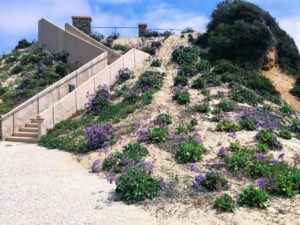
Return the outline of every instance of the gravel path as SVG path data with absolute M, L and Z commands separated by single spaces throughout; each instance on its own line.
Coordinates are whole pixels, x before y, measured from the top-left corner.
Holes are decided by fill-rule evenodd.
M 129 206 L 119 202 L 110 202 L 106 199 L 115 187 L 102 178 L 90 173 L 79 164 L 71 154 L 64 152 L 53 150 L 48 150 L 33 144 L 29 144 L 6 142 L 0 142 L 0 225 L 37 225 L 35 224 L 50 225 L 77 224 L 84 225 L 102 225 L 148 224 L 146 225 L 156 224 L 155 220 L 146 212 L 135 206 Z

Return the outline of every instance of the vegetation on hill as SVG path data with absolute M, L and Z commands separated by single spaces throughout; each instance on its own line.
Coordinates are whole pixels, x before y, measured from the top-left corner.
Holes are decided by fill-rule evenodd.
M 0 115 L 6 113 L 15 107 L 41 91 L 50 85 L 59 80 L 70 72 L 71 68 L 66 62 L 67 54 L 60 54 L 54 55 L 45 49 L 34 43 L 30 43 L 23 39 L 18 44 L 13 52 L 5 55 L 0 58 L 0 99 L 3 101 L 0 104 Z

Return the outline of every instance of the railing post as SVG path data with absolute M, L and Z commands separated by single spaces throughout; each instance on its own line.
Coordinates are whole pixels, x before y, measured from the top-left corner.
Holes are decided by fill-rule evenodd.
M 147 32 L 147 24 L 145 23 L 142 23 L 138 24 L 138 32 L 139 32 L 138 36 L 141 37 L 145 37 Z
M 36 121 L 38 124 L 38 140 L 41 138 L 42 134 L 42 124 L 44 120 L 44 119 L 41 118 L 40 115 L 37 115 Z

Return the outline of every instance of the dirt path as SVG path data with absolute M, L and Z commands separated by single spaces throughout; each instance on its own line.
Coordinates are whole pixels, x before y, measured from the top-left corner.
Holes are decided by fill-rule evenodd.
M 60 151 L 52 150 L 48 150 L 33 144 L 27 144 L 4 142 L 0 142 L 0 206 L 0 224 L 5 225 L 18 225 L 22 224 L 27 225 L 61 225 L 65 224 L 70 225 L 119 225 L 134 224 L 138 225 L 143 224 L 156 224 L 156 221 L 145 211 L 135 206 L 129 206 L 119 202 L 114 202 L 108 201 L 108 197 L 114 189 L 114 185 L 110 184 L 103 178 L 90 173 L 77 162 L 71 154 Z

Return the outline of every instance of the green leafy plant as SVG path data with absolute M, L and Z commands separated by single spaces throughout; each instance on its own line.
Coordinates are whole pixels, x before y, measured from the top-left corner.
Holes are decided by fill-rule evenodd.
M 240 86 L 237 86 L 232 89 L 230 93 L 233 100 L 238 101 L 236 102 L 246 103 L 252 106 L 257 106 L 258 104 L 263 102 L 264 98 L 257 95 L 254 92 Z
M 176 132 L 177 134 L 181 134 L 183 133 L 188 134 L 190 132 L 195 130 L 195 124 L 189 123 L 191 124 L 183 124 L 183 125 L 181 124 L 176 127 Z
M 217 131 L 221 131 L 232 132 L 240 131 L 241 130 L 241 126 L 240 125 L 228 120 L 224 120 L 218 124 L 217 125 Z
M 216 171 L 217 170 L 212 169 L 212 170 L 205 174 L 205 176 L 201 175 L 197 175 L 195 178 L 194 183 L 194 187 L 196 183 L 196 185 L 204 187 L 206 190 L 213 191 L 217 191 L 215 190 L 222 191 L 220 190 L 229 188 L 228 180 L 226 178 L 223 174 Z
M 109 155 L 109 156 L 105 158 L 102 164 L 102 170 L 110 172 L 119 173 L 121 173 L 123 169 L 123 168 L 126 164 L 125 159 L 125 155 L 122 153 L 118 151 L 114 153 Z
M 276 135 L 275 133 L 267 129 L 263 129 L 256 135 L 256 139 L 260 141 L 260 143 L 265 144 L 267 144 L 270 149 L 275 150 L 279 150 L 283 148 L 282 144 L 277 140 Z
M 224 99 L 222 100 L 221 100 L 219 104 L 218 105 L 218 106 L 222 111 L 227 112 L 231 112 L 235 110 L 236 109 L 236 105 L 233 101 L 225 99 Z
M 250 186 L 242 190 L 242 191 L 239 196 L 238 201 L 241 205 L 244 205 L 250 207 L 255 207 L 264 208 L 266 207 L 266 203 L 269 199 L 269 195 L 262 189 L 254 187 L 255 186 Z
M 146 199 L 151 199 L 155 198 L 158 194 L 160 188 L 159 183 L 159 181 L 153 178 L 146 172 L 144 168 L 131 168 L 127 170 L 125 174 L 120 177 L 116 182 L 116 189 L 115 191 L 118 197 L 122 200 L 129 204 L 131 204 L 142 201 Z
M 206 87 L 207 85 L 206 80 L 204 78 L 200 77 L 199 77 L 195 80 L 194 81 L 192 85 L 192 88 L 197 89 L 201 89 Z
M 233 142 L 230 142 L 230 146 L 229 147 L 231 151 L 237 151 L 241 149 L 241 146 L 239 142 L 237 141 Z
M 162 64 L 160 60 L 158 59 L 156 59 L 152 61 L 151 66 L 154 67 L 161 67 L 161 63 Z
M 11 68 L 10 73 L 13 74 L 17 74 L 23 71 L 24 69 L 24 67 L 22 65 L 18 64 L 15 65 L 15 66 Z
M 280 107 L 280 111 L 285 114 L 291 114 L 293 111 L 292 107 L 289 105 L 285 103 Z
M 154 54 L 155 56 L 156 52 L 155 48 L 148 47 L 144 47 L 140 49 L 140 50 L 145 52 L 153 56 Z
M 278 133 L 279 137 L 289 140 L 293 139 L 292 138 L 292 134 L 288 129 L 284 129 L 284 130 L 279 131 L 279 135 Z
M 128 144 L 127 146 L 123 147 L 123 151 L 125 156 L 133 160 L 137 163 L 141 162 L 149 153 L 147 149 L 148 148 L 143 147 L 140 143 L 136 143 L 132 144 Z
M 185 86 L 189 85 L 188 84 L 188 80 L 185 76 L 177 75 L 178 76 L 174 77 L 174 86 L 180 85 Z
M 245 117 L 247 118 L 242 118 L 239 123 L 242 129 L 244 130 L 251 131 L 256 130 L 256 125 L 257 127 L 258 122 L 256 118 L 249 118 Z
M 169 131 L 166 129 L 160 126 L 156 126 L 151 129 L 150 129 L 148 134 L 147 136 L 149 141 L 152 142 L 157 143 L 166 142 L 170 137 Z
M 229 212 L 233 212 L 235 211 L 236 203 L 234 199 L 229 195 L 227 194 L 223 194 L 215 200 L 213 204 L 214 208 L 218 209 L 222 211 Z
M 185 105 L 189 103 L 190 101 L 190 93 L 187 91 L 181 91 L 183 92 L 178 92 L 173 95 L 173 100 L 176 100 L 178 104 L 183 105 Z
M 203 145 L 198 143 L 194 140 L 188 140 L 181 143 L 175 154 L 175 158 L 181 163 L 192 163 L 200 161 L 203 153 L 204 149 Z
M 156 117 L 156 121 L 160 123 L 164 123 L 169 125 L 172 124 L 172 117 L 170 115 L 166 114 L 160 114 Z
M 198 112 L 201 113 L 206 113 L 210 112 L 210 106 L 207 104 L 197 104 L 193 106 L 193 109 Z

